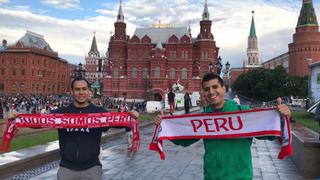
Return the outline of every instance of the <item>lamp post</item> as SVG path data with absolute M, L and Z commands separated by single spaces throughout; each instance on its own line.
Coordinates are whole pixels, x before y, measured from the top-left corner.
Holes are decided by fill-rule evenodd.
M 227 76 L 228 82 L 228 91 L 231 91 L 230 84 L 230 65 L 228 61 L 227 62 L 226 64 L 225 64 Z
M 82 64 L 83 63 L 79 63 L 75 70 L 74 71 L 74 78 L 85 78 L 85 75 L 86 71 Z
M 211 61 L 209 64 L 209 72 L 212 72 L 213 68 L 213 63 Z
M 219 56 L 216 63 L 217 70 L 217 74 L 220 76 L 222 68 L 222 62 L 221 64 L 222 58 Z

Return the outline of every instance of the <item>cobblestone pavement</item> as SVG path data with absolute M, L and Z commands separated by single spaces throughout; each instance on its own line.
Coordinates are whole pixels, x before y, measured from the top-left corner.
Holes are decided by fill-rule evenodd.
M 202 158 L 204 151 L 203 145 L 201 141 L 185 148 L 175 145 L 168 141 L 164 141 L 164 147 L 166 154 L 166 161 L 161 161 L 158 154 L 147 149 L 149 143 L 152 137 L 153 127 L 151 126 L 141 130 L 141 146 L 139 152 L 134 155 L 127 155 L 127 147 L 125 139 L 125 135 L 115 140 L 109 142 L 103 146 L 103 179 L 118 180 L 126 179 L 131 180 L 148 180 L 152 179 L 157 180 L 196 180 L 203 179 L 203 163 Z M 252 146 L 254 173 L 254 179 L 258 180 L 262 179 L 267 180 L 297 180 L 304 179 L 299 176 L 296 168 L 290 159 L 282 160 L 277 160 L 277 155 L 279 151 L 279 144 L 275 141 L 269 141 L 255 140 Z M 42 169 L 37 168 L 33 169 L 33 173 L 38 174 L 30 179 L 37 180 L 41 179 L 46 180 L 56 179 L 56 174 L 58 167 L 58 161 L 49 164 L 50 168 L 41 167 Z M 10 179 L 28 179 L 28 176 L 22 176 L 22 174 L 9 178 Z M 23 173 L 29 172 L 29 178 L 31 172 L 29 171 Z

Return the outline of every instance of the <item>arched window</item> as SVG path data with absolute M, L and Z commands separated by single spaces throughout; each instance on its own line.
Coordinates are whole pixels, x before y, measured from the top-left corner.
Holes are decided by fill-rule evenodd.
M 176 75 L 176 71 L 175 68 L 171 68 L 170 71 L 169 79 L 170 78 L 171 79 L 175 79 Z
M 188 75 L 188 73 L 186 68 L 182 68 L 181 71 L 181 79 L 187 79 Z
M 136 68 L 132 68 L 131 77 L 133 78 L 137 78 L 137 69 Z
M 143 71 L 143 78 L 145 79 L 149 77 L 148 68 L 144 68 Z
M 160 73 L 161 75 L 160 68 L 161 67 L 157 67 L 155 68 L 154 77 L 156 78 L 160 78 Z
M 114 68 L 113 75 L 114 78 L 118 78 L 119 76 L 119 69 L 118 68 Z

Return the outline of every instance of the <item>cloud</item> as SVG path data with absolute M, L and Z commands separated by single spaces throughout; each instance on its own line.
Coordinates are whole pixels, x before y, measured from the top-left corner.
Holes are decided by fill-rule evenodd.
M 61 9 L 81 9 L 80 6 L 80 0 L 43 0 L 40 2 L 44 3 L 42 4 L 53 5 L 54 8 Z
M 66 59 L 72 63 L 83 62 L 86 55 L 90 49 L 92 39 L 94 30 L 96 32 L 98 47 L 101 54 L 105 54 L 107 47 L 107 40 L 109 37 L 109 31 L 113 30 L 113 23 L 114 19 L 106 18 L 108 17 L 98 16 L 93 18 L 89 18 L 81 20 L 73 20 L 75 21 L 55 18 L 49 16 L 33 14 L 33 13 L 26 11 L 21 11 L 5 9 L 0 9 L 0 18 L 2 23 L 7 26 L 0 26 L 0 37 L 7 39 L 9 45 L 15 42 L 25 34 L 27 29 L 29 30 L 43 35 L 45 39 L 50 45 L 53 50 L 58 52 L 59 56 Z M 70 57 L 73 59 L 68 59 L 65 57 Z
M 4 4 L 9 3 L 9 0 L 0 0 L 0 5 Z

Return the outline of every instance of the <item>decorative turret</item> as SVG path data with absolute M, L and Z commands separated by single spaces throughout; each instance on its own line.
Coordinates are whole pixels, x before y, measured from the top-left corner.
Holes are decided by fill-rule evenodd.
M 204 10 L 202 16 L 202 20 L 210 20 L 210 15 L 208 10 L 207 1 L 208 0 L 205 0 L 205 5 Z
M 124 17 L 122 9 L 122 1 L 120 0 L 120 4 L 118 13 L 117 17 L 117 21 L 114 23 L 115 27 L 115 33 L 113 37 L 114 40 L 126 40 L 127 37 L 126 32 L 126 23 L 124 21 Z
M 100 57 L 100 54 L 98 50 L 95 36 L 95 31 L 94 34 L 90 50 L 88 54 L 88 56 L 93 57 Z
M 120 4 L 117 17 L 117 22 L 124 22 L 124 17 L 122 9 L 122 1 L 120 0 Z
M 200 22 L 200 33 L 197 38 L 198 40 L 205 39 L 214 39 L 212 34 L 211 31 L 212 20 L 211 22 L 210 17 L 208 9 L 207 0 L 205 0 L 204 10 L 202 16 L 202 20 Z
M 289 75 L 302 76 L 309 75 L 309 66 L 308 68 L 309 63 L 314 63 L 320 61 L 320 36 L 319 27 L 314 7 L 313 6 L 312 0 L 303 0 L 297 25 L 295 34 L 293 34 L 293 42 L 289 44 Z
M 301 9 L 300 12 L 299 18 L 298 20 L 297 27 L 312 26 L 318 26 L 318 24 L 316 14 L 313 5 L 312 0 L 303 0 L 303 4 Z
M 252 15 L 250 31 L 248 39 L 247 57 L 247 58 L 244 63 L 244 66 L 247 67 L 261 67 L 261 63 L 259 55 L 258 45 L 258 41 L 256 33 L 254 17 L 254 11 L 251 11 Z

